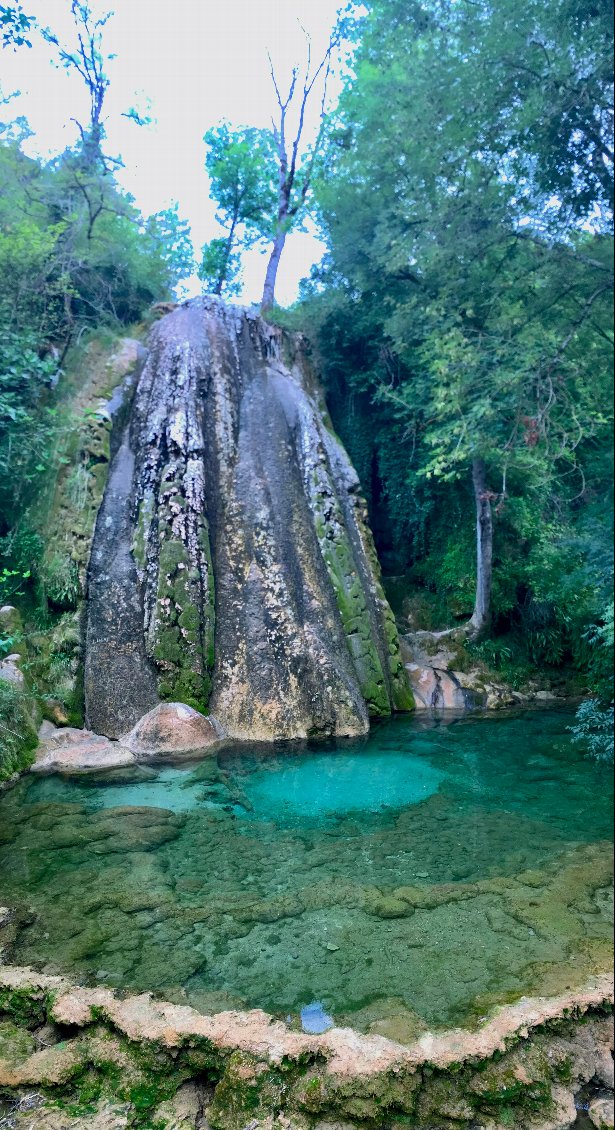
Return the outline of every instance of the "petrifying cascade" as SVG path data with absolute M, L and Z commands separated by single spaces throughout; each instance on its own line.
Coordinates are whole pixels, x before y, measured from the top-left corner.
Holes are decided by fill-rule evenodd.
M 97 732 L 116 738 L 159 701 L 182 701 L 214 716 L 230 737 L 262 739 L 365 734 L 369 717 L 412 708 L 412 698 L 400 654 L 395 622 L 381 587 L 377 560 L 356 473 L 331 427 L 300 337 L 271 327 L 250 311 L 207 298 L 190 301 L 163 318 L 152 331 L 148 359 L 138 380 L 130 420 L 115 458 L 97 524 L 89 570 L 85 674 L 87 722 Z

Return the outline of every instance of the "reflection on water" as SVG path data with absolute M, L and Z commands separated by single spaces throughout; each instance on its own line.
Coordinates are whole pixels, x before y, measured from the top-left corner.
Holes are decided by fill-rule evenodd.
M 610 906 L 609 887 L 612 783 L 607 769 L 584 760 L 568 741 L 566 712 L 526 712 L 509 717 L 463 718 L 449 724 L 400 718 L 376 726 L 368 741 L 307 748 L 237 749 L 192 766 L 123 770 L 103 779 L 26 778 L 0 801 L 0 900 L 35 912 L 24 921 L 12 959 L 122 987 L 149 988 L 207 1011 L 256 1005 L 300 1023 L 346 1022 L 404 1040 L 424 1027 L 472 1020 L 496 1001 L 534 991 L 555 991 L 580 981 L 608 960 Z

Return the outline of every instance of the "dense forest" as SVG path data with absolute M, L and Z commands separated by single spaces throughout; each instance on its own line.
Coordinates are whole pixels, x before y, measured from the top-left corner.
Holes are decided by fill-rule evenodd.
M 358 470 L 389 589 L 405 631 L 452 632 L 458 650 L 520 687 L 538 671 L 573 694 L 589 696 L 579 710 L 578 735 L 599 756 L 608 749 L 612 715 L 613 604 L 612 599 L 612 14 L 604 0 L 550 0 L 546 3 L 373 0 L 341 16 L 324 57 L 294 70 L 289 90 L 280 87 L 272 70 L 277 109 L 272 130 L 219 123 L 205 134 L 205 156 L 221 234 L 204 247 L 199 273 L 204 289 L 230 298 L 239 291 L 242 251 L 256 245 L 270 249 L 263 307 L 270 320 L 306 334 L 325 385 L 332 421 Z M 96 407 L 78 400 L 86 346 L 129 332 L 137 338 L 194 267 L 189 231 L 175 209 L 145 218 L 117 181 L 120 160 L 108 152 L 105 131 L 105 18 L 73 0 L 76 44 L 64 44 L 17 5 L 0 6 L 3 51 L 27 53 L 32 37 L 43 34 L 58 63 L 82 76 L 92 107 L 76 144 L 47 163 L 24 154 L 28 123 L 11 117 L 11 97 L 5 92 L 0 138 L 0 604 L 18 606 L 25 628 L 2 625 L 5 657 L 48 632 L 77 605 L 80 563 L 50 547 L 44 516 L 59 479 L 76 507 L 85 506 L 98 457 L 75 439 L 96 420 Z M 287 235 L 309 215 L 316 221 L 328 249 L 291 310 L 274 306 L 275 280 Z M 35 733 L 23 689 L 0 681 L 0 716 L 6 727 L 5 773 Z M 32 659 L 28 691 L 41 701 L 57 697 Z M 344 85 L 336 107 L 326 100 L 329 72 L 344 57 Z M 304 110 L 320 99 L 320 127 L 309 145 L 302 138 Z M 53 652 L 57 679 L 75 655 L 64 642 Z M 287 125 L 291 109 L 298 112 L 298 126 Z
M 355 29 L 358 42 L 351 75 L 330 129 L 316 201 L 330 251 L 305 288 L 298 315 L 318 344 L 326 374 L 332 415 L 363 478 L 385 569 L 408 576 L 410 618 L 415 628 L 440 629 L 471 619 L 470 646 L 514 680 L 533 668 L 573 667 L 589 690 L 608 703 L 613 628 L 612 581 L 612 91 L 610 76 L 612 16 L 605 5 L 562 2 L 527 4 L 417 5 L 376 1 Z M 475 506 L 492 540 L 492 593 L 475 602 L 474 552 Z

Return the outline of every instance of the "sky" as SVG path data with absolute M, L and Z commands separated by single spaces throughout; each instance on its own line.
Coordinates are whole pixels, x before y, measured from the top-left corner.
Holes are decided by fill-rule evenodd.
M 117 177 L 146 216 L 178 202 L 180 216 L 190 221 L 197 256 L 203 243 L 218 234 L 204 166 L 205 147 L 202 138 L 206 130 L 224 118 L 236 125 L 269 126 L 276 107 L 268 60 L 270 52 L 281 85 L 288 84 L 292 65 L 305 62 L 306 42 L 302 26 L 311 38 L 314 59 L 323 55 L 340 0 L 175 0 L 170 4 L 161 0 L 91 0 L 91 8 L 99 15 L 112 8 L 114 13 L 104 29 L 104 50 L 116 56 L 107 66 L 111 82 L 106 103 L 107 152 L 122 155 L 125 165 Z M 19 90 L 10 105 L 10 116 L 25 115 L 34 134 L 24 146 L 28 153 L 45 158 L 59 153 L 77 137 L 73 118 L 88 121 L 88 98 L 79 76 L 53 65 L 53 49 L 34 34 L 32 47 L 2 52 L 1 88 L 4 95 Z M 277 299 L 284 306 L 296 299 L 298 284 L 324 251 L 313 228 L 310 233 L 291 233 L 280 265 Z M 75 40 L 69 0 L 28 0 L 24 9 L 54 31 L 61 43 L 71 48 Z M 255 249 L 245 257 L 243 302 L 260 300 L 267 257 Z M 121 115 L 133 106 L 150 114 L 153 124 L 141 128 Z M 316 99 L 306 121 L 306 139 L 315 136 L 319 106 Z M 334 100 L 340 81 L 335 79 L 330 88 Z

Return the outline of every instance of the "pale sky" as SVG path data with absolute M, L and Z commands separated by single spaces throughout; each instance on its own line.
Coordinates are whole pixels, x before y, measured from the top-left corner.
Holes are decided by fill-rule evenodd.
M 237 125 L 268 126 L 276 107 L 266 52 L 270 52 L 281 81 L 288 83 L 291 66 L 305 59 L 306 46 L 300 23 L 311 36 L 314 59 L 323 55 L 340 0 L 122 0 L 90 0 L 93 11 L 115 10 L 104 31 L 104 48 L 117 56 L 107 65 L 111 83 L 107 98 L 107 151 L 122 155 L 126 166 L 117 177 L 134 196 L 141 211 L 147 215 L 178 202 L 180 215 L 190 222 L 197 257 L 203 243 L 218 234 L 204 166 L 205 147 L 202 138 L 208 128 L 224 118 Z M 80 78 L 52 65 L 53 49 L 33 35 L 33 47 L 2 52 L 1 88 L 5 95 L 17 89 L 21 92 L 2 113 L 4 118 L 25 114 L 35 135 L 25 146 L 28 153 L 45 157 L 59 153 L 76 138 L 73 116 L 87 122 L 89 102 Z M 287 243 L 279 272 L 278 301 L 286 305 L 295 299 L 299 281 L 323 252 L 315 234 L 292 233 Z M 74 42 L 69 0 L 27 0 L 23 7 L 42 24 L 50 26 L 68 48 Z M 243 302 L 259 300 L 267 258 L 254 250 L 245 258 Z M 149 111 L 154 124 L 140 128 L 120 115 L 134 105 Z M 316 99 L 306 132 L 308 140 L 315 132 L 319 106 Z M 334 82 L 330 87 L 334 98 L 340 83 Z

